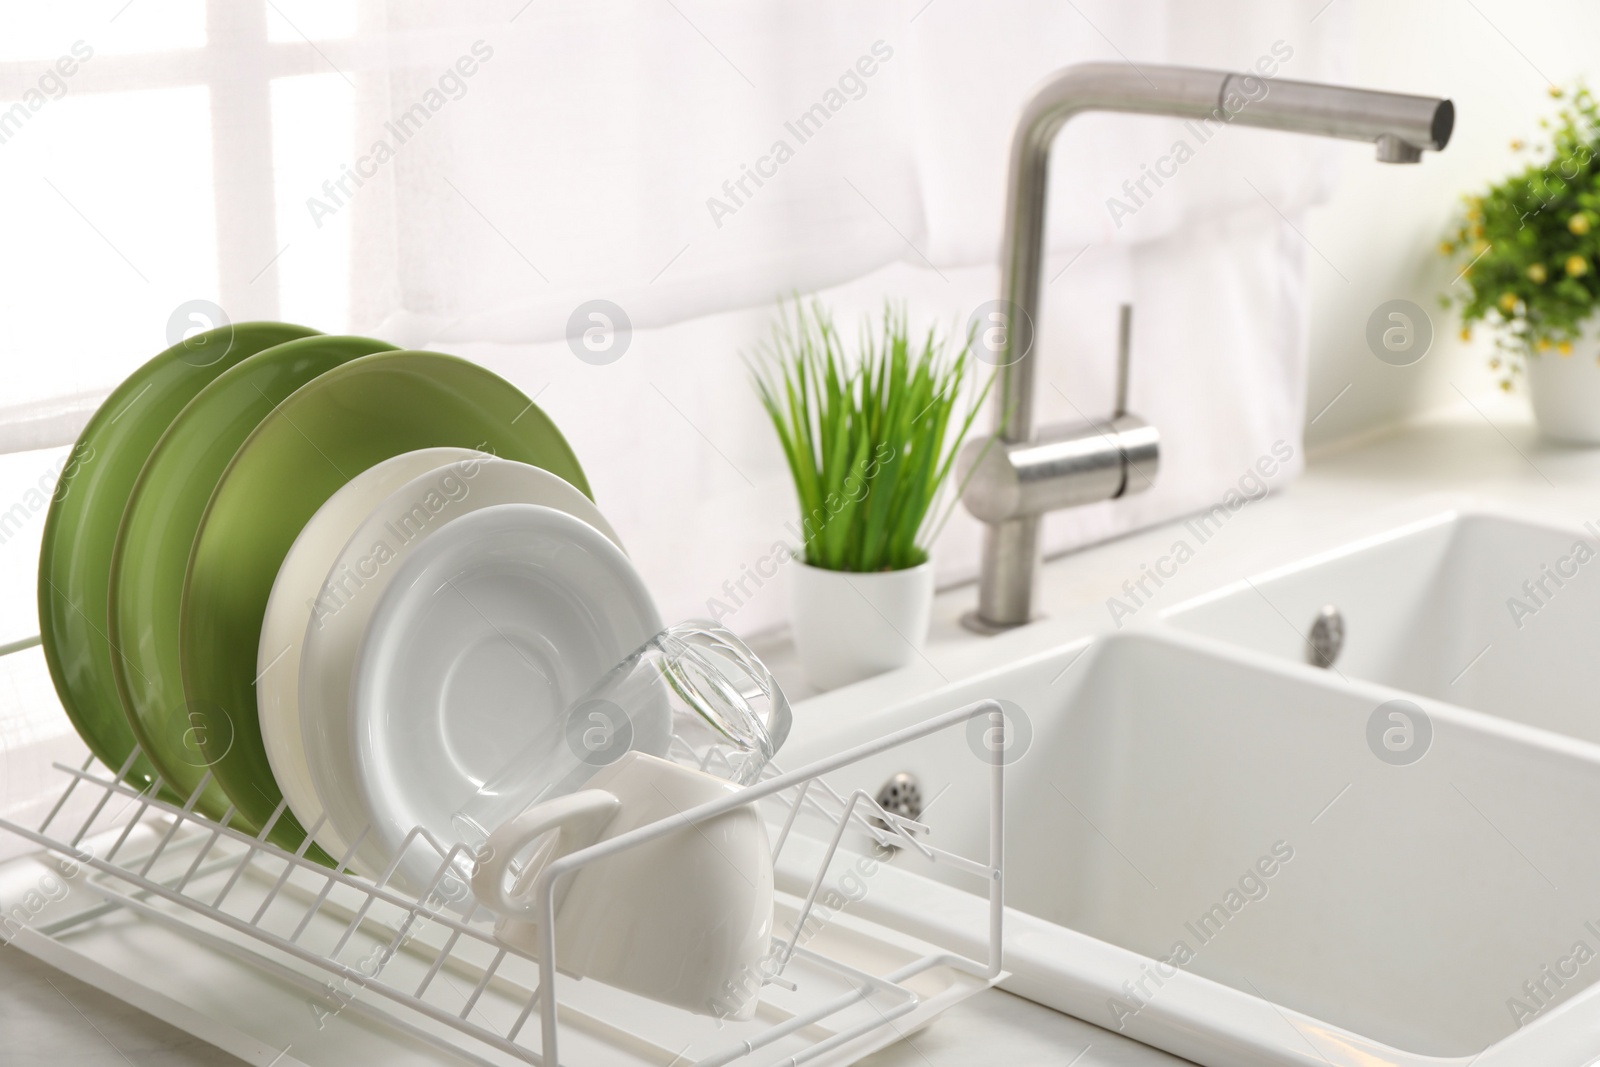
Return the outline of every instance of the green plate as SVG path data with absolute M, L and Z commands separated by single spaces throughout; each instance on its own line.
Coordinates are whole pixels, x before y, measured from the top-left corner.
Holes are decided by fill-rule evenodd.
M 373 339 L 317 335 L 283 343 L 242 360 L 212 381 L 180 412 L 148 456 L 124 512 L 110 568 L 109 629 L 114 679 L 134 735 L 165 783 L 186 799 L 201 786 L 208 763 L 197 741 L 207 730 L 227 726 L 208 722 L 203 710 L 185 701 L 179 652 L 180 605 L 188 559 L 207 504 L 235 451 L 280 401 L 325 371 L 359 357 L 395 347 Z M 221 819 L 231 802 L 214 779 L 200 793 L 195 808 L 213 819 Z M 260 827 L 240 818 L 246 832 L 255 833 Z
M 262 826 L 281 810 L 270 839 L 288 849 L 298 848 L 305 833 L 281 799 L 261 738 L 253 687 L 262 619 L 277 572 L 296 536 L 315 511 L 353 476 L 387 458 L 416 449 L 444 446 L 473 448 L 547 469 L 592 496 L 569 444 L 545 414 L 517 389 L 484 368 L 450 356 L 409 351 L 372 354 L 332 369 L 298 390 L 266 417 L 235 454 L 209 502 L 190 556 L 182 601 L 180 636 L 182 676 L 187 699 L 225 728 L 212 728 L 198 739 L 213 772 L 241 814 Z
M 307 328 L 279 323 L 242 323 L 197 334 L 155 356 L 118 386 L 87 423 L 60 477 L 43 529 L 38 582 L 38 611 L 43 650 L 58 695 L 72 723 L 96 757 L 115 772 L 134 750 L 136 740 L 123 711 L 112 671 L 111 652 L 106 626 L 111 558 L 122 514 L 145 460 L 174 417 L 207 383 L 241 360 L 264 349 L 317 332 Z M 128 784 L 143 789 L 154 783 L 154 768 L 142 758 L 128 770 Z

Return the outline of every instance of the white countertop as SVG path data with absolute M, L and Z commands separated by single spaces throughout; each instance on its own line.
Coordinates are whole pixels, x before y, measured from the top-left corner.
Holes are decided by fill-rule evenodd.
M 1312 456 L 1306 472 L 1289 492 L 1246 506 L 1207 542 L 1132 620 L 1140 625 L 1162 608 L 1238 579 L 1475 498 L 1514 508 L 1528 516 L 1580 522 L 1600 518 L 1600 450 L 1567 450 L 1538 440 L 1521 403 L 1510 401 L 1478 410 L 1466 406 L 1358 443 Z M 117 1064 L 145 1067 L 196 1067 L 240 1062 L 9 948 L 0 948 L 0 1059 L 16 1067 Z M 929 690 L 992 666 L 1113 626 L 1105 601 L 1171 545 L 1177 524 L 1148 530 L 1052 561 L 1043 570 L 1040 601 L 1049 618 L 993 639 L 977 637 L 959 627 L 958 617 L 974 603 L 972 586 L 949 590 L 937 599 L 932 633 L 924 658 L 883 684 L 902 700 L 910 687 Z M 1184 1062 L 1094 1026 L 996 990 L 959 1004 L 935 1024 L 865 1061 L 875 1067 L 933 1067 L 980 1062 L 1070 1067 L 1156 1067 Z M 809 695 L 785 641 L 760 642 L 757 647 L 795 696 Z M 846 701 L 823 693 L 797 706 L 797 729 L 825 720 Z M 880 679 L 852 687 L 851 703 Z

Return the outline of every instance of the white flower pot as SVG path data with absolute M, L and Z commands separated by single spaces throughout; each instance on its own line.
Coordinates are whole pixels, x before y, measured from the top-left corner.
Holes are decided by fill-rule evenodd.
M 1553 350 L 1529 355 L 1524 360 L 1531 401 L 1539 428 L 1545 436 L 1559 441 L 1592 445 L 1600 444 L 1600 339 L 1597 321 L 1589 324 L 1575 344 L 1572 356 L 1563 357 Z
M 801 563 L 794 569 L 792 589 L 793 630 L 801 665 L 809 681 L 820 689 L 832 689 L 911 663 L 925 644 L 929 628 L 934 587 L 931 562 L 906 570 L 866 573 L 832 571 Z

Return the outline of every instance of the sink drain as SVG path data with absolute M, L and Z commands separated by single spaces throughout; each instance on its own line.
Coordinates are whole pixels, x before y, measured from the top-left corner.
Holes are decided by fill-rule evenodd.
M 1326 605 L 1320 609 L 1312 623 L 1307 640 L 1306 659 L 1311 665 L 1322 668 L 1332 667 L 1342 651 L 1345 638 L 1345 623 L 1342 614 L 1336 606 Z
M 888 813 L 913 821 L 919 820 L 923 810 L 924 803 L 920 782 L 909 772 L 899 772 L 892 776 L 879 790 L 875 798 L 878 805 Z M 870 821 L 882 829 L 890 829 L 883 819 L 873 815 Z M 900 843 L 897 838 L 891 845 L 898 848 Z

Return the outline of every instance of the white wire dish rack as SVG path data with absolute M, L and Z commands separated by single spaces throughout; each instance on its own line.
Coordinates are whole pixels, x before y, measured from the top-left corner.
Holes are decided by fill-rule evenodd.
M 446 848 L 421 830 L 412 833 L 440 856 L 435 875 L 425 894 L 405 893 L 385 876 L 373 882 L 345 869 L 331 869 L 265 841 L 220 824 L 191 811 L 200 789 L 181 807 L 126 785 L 119 770 L 54 765 L 69 778 L 61 797 L 37 829 L 0 818 L 0 826 L 40 847 L 30 861 L 89 893 L 29 893 L 2 915 L 2 934 L 31 953 L 66 966 L 62 947 L 87 931 L 111 931 L 119 951 L 138 953 L 148 930 L 247 968 L 271 990 L 293 989 L 318 1033 L 337 1020 L 401 1047 L 428 1048 L 437 1058 L 415 1062 L 596 1065 L 846 1064 L 883 1047 L 1002 977 L 1004 745 L 994 746 L 989 768 L 989 856 L 980 859 L 950 853 L 929 842 L 926 827 L 884 809 L 863 790 L 841 796 L 822 776 L 984 715 L 997 737 L 1006 727 L 997 701 L 976 702 L 791 772 L 773 774 L 739 792 L 563 857 L 547 866 L 534 888 L 543 915 L 548 916 L 557 880 L 578 868 L 755 801 L 772 828 L 774 864 L 795 832 L 827 842 L 805 893 L 778 893 L 772 950 L 750 984 L 760 990 L 756 1016 L 749 1023 L 699 1016 L 560 973 L 550 921 L 541 923 L 542 951 L 527 954 L 497 941 L 456 876 L 471 860 L 464 845 Z M 971 874 L 989 896 L 987 959 L 975 959 L 924 943 L 819 903 L 847 831 L 860 840 L 905 849 Z M 258 1033 L 241 1053 L 264 1064 L 340 1062 L 348 1045 L 319 1057 L 308 1027 L 277 1024 L 275 1037 Z M 147 948 L 151 978 L 187 966 L 171 948 Z M 242 996 L 222 979 L 195 979 L 187 998 Z M 203 1003 L 168 1019 L 194 1031 L 205 1030 Z M 272 1047 L 298 1035 L 299 1048 Z M 272 996 L 258 993 L 264 1016 Z

